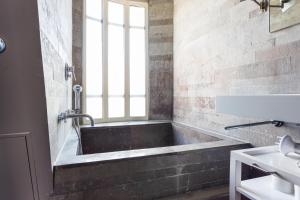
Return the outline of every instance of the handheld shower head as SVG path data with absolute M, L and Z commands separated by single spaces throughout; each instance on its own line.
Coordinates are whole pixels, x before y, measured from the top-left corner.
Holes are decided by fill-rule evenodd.
M 82 91 L 82 86 L 80 85 L 74 85 L 73 88 L 74 93 L 78 92 L 81 93 Z
M 74 109 L 76 113 L 80 113 L 80 94 L 82 91 L 82 86 L 78 85 L 74 85 L 73 87 L 74 97 Z

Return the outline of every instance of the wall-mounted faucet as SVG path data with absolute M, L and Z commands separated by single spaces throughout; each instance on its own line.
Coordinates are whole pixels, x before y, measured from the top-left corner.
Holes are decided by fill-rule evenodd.
M 229 126 L 224 127 L 225 130 L 227 130 L 241 128 L 250 127 L 264 125 L 268 124 L 272 124 L 276 127 L 281 127 L 285 124 L 284 123 L 283 121 L 273 120 L 271 121 L 267 121 L 259 122 L 244 124 Z
M 91 126 L 94 126 L 94 120 L 90 115 L 86 114 L 81 114 L 80 105 L 80 95 L 82 91 L 82 87 L 79 85 L 75 85 L 73 86 L 74 98 L 74 110 L 69 110 L 59 114 L 58 117 L 58 122 L 63 121 L 61 120 L 65 121 L 69 118 L 75 119 L 84 118 L 89 118 L 90 122 L 91 122 Z M 79 127 L 79 122 L 77 119 L 77 123 Z
M 94 121 L 92 117 L 90 115 L 86 114 L 82 114 L 76 113 L 72 110 L 68 110 L 68 111 L 61 113 L 58 115 L 58 119 L 59 123 L 61 121 L 65 121 L 70 118 L 88 118 L 90 120 L 91 126 L 94 126 Z

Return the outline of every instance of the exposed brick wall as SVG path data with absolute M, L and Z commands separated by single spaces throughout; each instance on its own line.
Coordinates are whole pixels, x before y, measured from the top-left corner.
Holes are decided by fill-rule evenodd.
M 246 140 L 257 146 L 273 144 L 277 135 L 290 134 L 299 139 L 300 135 L 300 129 L 295 127 L 274 128 L 269 125 L 230 131 L 224 131 L 223 127 L 227 125 L 252 122 L 261 119 L 244 119 L 232 116 L 215 113 L 215 96 L 220 95 L 247 95 L 270 94 L 287 94 L 300 93 L 300 25 L 296 26 L 274 33 L 269 33 L 268 20 L 268 13 L 261 13 L 256 4 L 251 1 L 229 0 L 210 1 L 188 0 L 174 0 L 174 121 L 181 122 L 192 126 L 216 130 L 223 134 Z

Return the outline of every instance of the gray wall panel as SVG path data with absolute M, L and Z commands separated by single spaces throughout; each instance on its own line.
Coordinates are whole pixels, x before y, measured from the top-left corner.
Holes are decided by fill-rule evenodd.
M 239 116 L 240 117 L 245 117 L 257 119 L 268 120 L 277 120 L 294 123 L 300 123 L 300 95 L 272 95 L 268 96 L 216 96 L 216 112 Z

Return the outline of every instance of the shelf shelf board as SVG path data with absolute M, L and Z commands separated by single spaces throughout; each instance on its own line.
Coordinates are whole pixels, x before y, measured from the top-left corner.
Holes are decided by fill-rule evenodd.
M 300 155 L 293 153 L 289 153 L 288 155 L 284 155 L 280 153 L 277 146 L 271 146 L 267 147 L 260 147 L 251 149 L 237 150 L 231 153 L 234 159 L 251 166 L 254 166 L 254 164 L 265 171 L 278 173 L 283 179 L 300 186 L 300 169 L 298 165 L 300 159 Z
M 272 188 L 271 181 L 272 183 L 272 177 L 270 176 L 265 176 L 263 177 L 246 180 L 241 182 L 241 186 L 236 188 L 238 192 L 244 195 L 252 200 L 293 200 L 296 198 L 292 195 L 286 194 L 276 190 Z

